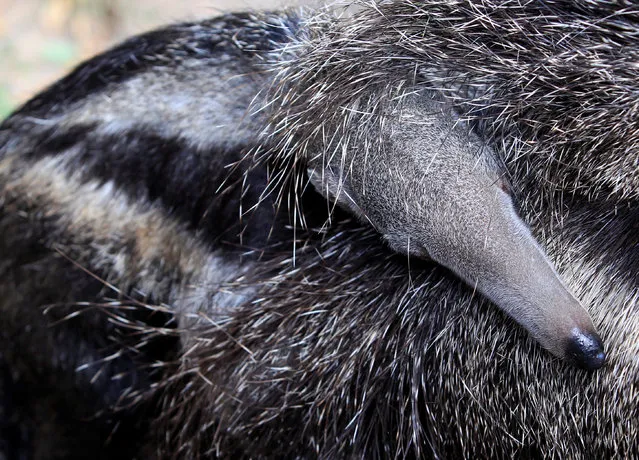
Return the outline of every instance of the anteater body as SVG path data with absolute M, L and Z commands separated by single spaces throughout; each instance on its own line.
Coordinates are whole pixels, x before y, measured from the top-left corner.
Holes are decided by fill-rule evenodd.
M 637 76 L 637 7 L 609 2 L 383 2 L 363 6 L 356 16 L 337 17 L 327 12 L 229 15 L 198 23 L 176 25 L 132 39 L 86 63 L 20 108 L 0 126 L 1 340 L 2 451 L 8 458 L 157 457 L 161 458 L 248 457 L 537 456 L 577 457 L 637 454 L 638 317 L 639 215 Z M 485 297 L 522 323 L 542 345 L 563 359 L 583 364 L 589 336 L 574 349 L 556 341 L 578 327 L 602 333 L 609 362 L 595 374 L 582 371 L 552 357 Z M 486 232 L 504 214 L 506 233 Z M 500 285 L 485 273 L 498 273 L 510 280 Z

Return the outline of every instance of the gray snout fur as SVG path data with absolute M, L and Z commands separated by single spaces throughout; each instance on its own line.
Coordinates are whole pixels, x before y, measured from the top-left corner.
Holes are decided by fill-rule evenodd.
M 415 257 L 430 258 L 453 271 L 527 329 L 542 346 L 555 355 L 580 367 L 595 369 L 603 365 L 605 358 L 602 345 L 587 311 L 567 289 L 549 260 L 515 210 L 493 151 L 481 143 L 453 113 L 429 93 L 407 98 L 390 111 L 388 125 L 381 124 L 377 147 L 361 151 L 354 149 L 333 157 L 327 164 L 311 163 L 310 180 L 323 193 L 373 226 L 395 251 Z

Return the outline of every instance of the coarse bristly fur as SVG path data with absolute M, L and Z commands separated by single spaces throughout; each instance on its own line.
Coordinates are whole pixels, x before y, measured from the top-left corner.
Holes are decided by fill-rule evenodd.
M 251 458 L 524 457 L 575 458 L 639 456 L 639 8 L 632 1 L 397 1 L 360 2 L 352 15 L 323 11 L 233 14 L 196 23 L 179 24 L 133 38 L 89 61 L 21 107 L 0 125 L 0 454 L 7 458 Z M 536 328 L 563 324 L 566 306 L 542 305 L 557 292 L 596 325 L 609 353 L 606 366 L 591 374 L 556 360 L 481 295 L 491 299 L 557 355 Z M 535 306 L 529 322 L 510 307 L 510 294 Z M 513 277 L 496 291 L 493 277 L 483 285 L 479 276 L 493 271 Z M 494 216 L 504 215 L 510 231 L 486 234 Z M 523 277 L 528 262 L 541 269 Z

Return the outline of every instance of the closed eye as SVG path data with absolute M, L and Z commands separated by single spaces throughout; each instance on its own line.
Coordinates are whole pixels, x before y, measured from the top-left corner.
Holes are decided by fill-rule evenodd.
M 498 179 L 498 184 L 497 184 L 502 191 L 511 197 L 512 197 L 513 193 L 512 187 L 511 186 L 509 182 L 503 178 Z
M 519 214 L 520 208 L 520 203 L 515 194 L 511 183 L 502 177 L 498 181 L 496 185 L 500 188 L 509 199 L 512 205 L 514 210 Z

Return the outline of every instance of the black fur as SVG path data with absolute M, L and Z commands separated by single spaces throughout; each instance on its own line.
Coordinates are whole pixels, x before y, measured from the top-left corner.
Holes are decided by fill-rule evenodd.
M 164 68 L 172 69 L 191 58 L 209 60 L 215 66 L 223 62 L 233 65 L 242 66 L 242 60 L 250 59 L 252 51 L 263 52 L 277 49 L 288 37 L 281 31 L 285 28 L 295 29 L 297 20 L 295 16 L 281 17 L 283 24 L 252 23 L 253 17 L 248 14 L 232 14 L 197 23 L 186 23 L 155 30 L 130 39 L 97 57 L 84 62 L 66 77 L 53 84 L 39 95 L 26 103 L 17 113 L 22 113 L 37 117 L 63 111 L 83 98 L 87 94 L 98 92 L 107 86 L 117 85 L 134 76 L 138 73 L 154 69 L 160 71 Z M 162 56 L 162 59 L 153 59 L 153 56 Z

